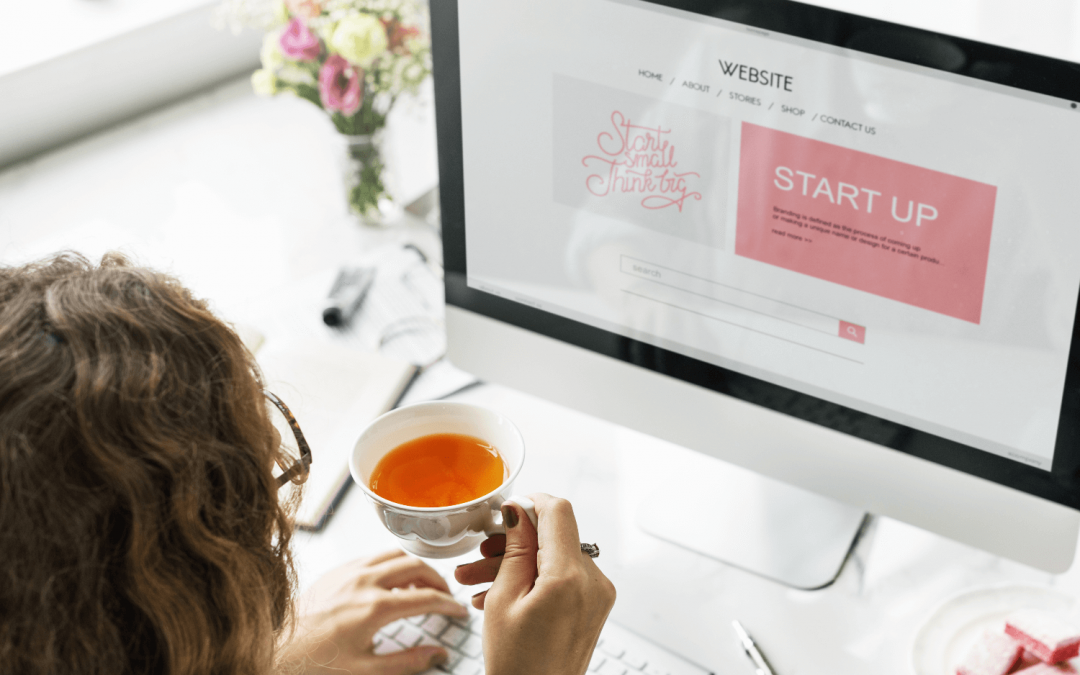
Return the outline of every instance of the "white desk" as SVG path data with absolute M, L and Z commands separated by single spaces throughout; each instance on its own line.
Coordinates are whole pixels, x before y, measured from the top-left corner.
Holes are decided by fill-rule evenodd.
M 754 635 L 780 675 L 910 675 L 910 649 L 917 630 L 941 601 L 958 592 L 994 584 L 1025 583 L 1052 586 L 1080 597 L 1080 566 L 1056 578 L 888 519 L 877 520 L 834 586 L 818 592 L 795 591 L 656 539 L 636 527 L 635 515 L 657 480 L 674 480 L 708 458 L 500 386 L 486 385 L 455 397 L 500 411 L 518 424 L 526 440 L 527 458 L 515 488 L 520 492 L 546 491 L 572 500 L 583 540 L 600 544 L 603 553 L 597 562 L 616 585 L 619 594 L 612 618 L 722 675 L 754 672 L 733 638 L 729 621 L 737 617 Z M 301 578 L 305 585 L 338 562 L 396 545 L 396 539 L 381 527 L 359 489 L 349 493 L 323 532 L 298 534 L 296 548 L 302 565 Z M 708 518 L 722 515 L 688 509 L 685 518 Z M 476 558 L 464 555 L 456 564 Z
M 321 276 L 380 242 L 414 240 L 423 247 L 438 248 L 434 233 L 418 223 L 390 231 L 362 230 L 346 215 L 341 180 L 343 149 L 323 114 L 302 101 L 257 99 L 241 81 L 0 173 L 0 263 L 8 264 L 71 247 L 95 256 L 119 245 L 147 264 L 172 271 L 230 320 L 259 324 L 274 306 L 276 292 Z M 498 409 L 516 421 L 525 435 L 529 453 L 517 487 L 523 492 L 540 490 L 566 497 L 574 502 L 584 540 L 599 542 L 604 552 L 599 562 L 620 590 L 613 618 L 721 674 L 752 672 L 733 639 L 728 622 L 737 617 L 753 632 L 781 675 L 908 674 L 911 643 L 918 627 L 938 603 L 958 592 L 988 584 L 1027 583 L 1054 586 L 1080 598 L 1080 564 L 1063 576 L 1053 577 L 886 519 L 877 522 L 836 584 L 819 592 L 796 592 L 655 539 L 636 528 L 634 516 L 654 480 L 676 480 L 702 457 L 497 386 L 484 386 L 459 397 Z M 394 539 L 379 526 L 358 490 L 349 493 L 323 533 L 300 533 L 295 540 L 303 586 L 332 565 L 395 545 Z M 434 183 L 430 109 L 395 118 L 395 137 L 413 163 L 403 168 L 414 195 Z M 265 332 L 288 331 L 288 323 L 261 324 Z M 685 518 L 710 518 L 711 513 L 687 510 Z

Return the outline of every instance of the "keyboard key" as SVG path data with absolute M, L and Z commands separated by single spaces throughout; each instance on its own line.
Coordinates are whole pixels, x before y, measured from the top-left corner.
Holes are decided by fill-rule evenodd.
M 474 633 L 480 635 L 483 631 L 484 616 L 482 612 L 478 612 L 471 615 L 469 622 L 469 630 Z
M 419 641 L 424 637 L 424 634 L 418 629 L 410 624 L 404 624 L 394 638 L 395 640 L 407 647 L 411 647 L 416 646 Z
M 460 655 L 458 655 L 457 658 L 451 658 L 451 660 L 446 663 L 442 664 L 436 667 L 443 673 L 453 673 L 453 668 L 460 660 Z
M 395 637 L 405 624 L 401 619 L 385 626 L 379 630 L 379 634 L 389 637 Z
M 596 672 L 599 675 L 626 675 L 628 669 L 620 663 L 611 659 L 607 659 Z
M 441 615 L 432 614 L 421 624 L 421 628 L 426 632 L 434 636 L 438 637 L 441 633 L 449 624 L 449 622 L 447 618 Z
M 607 655 L 615 658 L 616 659 L 621 659 L 625 653 L 625 648 L 610 640 L 606 640 L 600 644 L 599 649 Z
M 452 671 L 453 675 L 479 675 L 482 671 L 482 667 L 480 663 L 473 659 L 465 657 L 454 667 Z
M 421 626 L 431 634 L 424 633 L 418 643 L 424 645 L 438 645 L 446 648 L 451 660 L 439 668 L 426 671 L 422 675 L 483 675 L 483 640 L 484 612 L 470 608 L 470 597 L 485 587 L 464 587 L 454 581 L 452 568 L 437 568 L 450 584 L 451 594 L 471 610 L 468 618 L 450 618 L 437 615 L 422 615 L 405 619 L 410 628 Z M 605 628 L 590 662 L 588 675 L 709 675 L 708 671 L 663 647 L 610 622 Z M 449 631 L 450 626 L 468 633 L 464 640 L 459 642 L 461 635 L 456 631 Z M 393 640 L 399 640 L 410 634 L 403 629 Z M 451 644 L 458 642 L 458 647 L 445 647 L 439 636 Z
M 465 630 L 458 626 L 450 625 L 442 634 L 439 638 L 446 645 L 454 647 L 459 647 L 469 637 L 469 633 Z
M 483 653 L 481 638 L 476 635 L 471 634 L 467 638 L 459 647 L 463 653 L 475 659 L 481 658 Z
M 478 614 L 465 620 L 455 621 L 454 624 L 457 625 L 470 632 L 479 635 L 483 633 L 483 614 Z
M 391 638 L 387 638 L 377 643 L 373 651 L 377 655 L 381 655 L 398 652 L 402 651 L 405 647 Z
M 448 649 L 447 652 L 448 656 L 448 660 L 444 663 L 438 666 L 439 669 L 449 673 L 453 672 L 453 670 L 461 660 L 463 658 L 461 654 L 452 649 Z
M 431 646 L 444 647 L 444 645 L 436 639 L 428 635 L 423 634 L 419 642 L 416 646 Z
M 416 625 L 419 625 L 428 618 L 428 615 L 416 615 L 411 617 L 407 617 L 405 620 Z
M 472 620 L 471 613 L 470 616 L 464 618 L 458 617 L 454 617 L 450 618 L 451 625 L 455 625 L 467 629 L 470 624 Z
M 635 670 L 641 670 L 645 667 L 646 663 L 645 659 L 633 652 L 627 651 L 620 659 L 624 664 Z

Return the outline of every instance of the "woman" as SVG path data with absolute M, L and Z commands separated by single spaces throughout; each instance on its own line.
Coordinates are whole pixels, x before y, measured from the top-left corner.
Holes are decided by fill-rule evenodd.
M 0 665 L 14 673 L 68 673 L 265 674 L 270 672 L 416 674 L 446 658 L 441 647 L 422 647 L 386 657 L 372 654 L 371 638 L 380 627 L 400 617 L 424 613 L 463 614 L 444 581 L 426 564 L 397 552 L 350 564 L 322 578 L 294 608 L 295 577 L 290 548 L 292 504 L 279 500 L 274 466 L 288 464 L 268 413 L 257 367 L 237 336 L 175 280 L 109 254 L 98 267 L 73 254 L 36 264 L 0 270 Z M 484 559 L 457 569 L 458 580 L 468 585 L 495 580 L 491 590 L 474 598 L 473 605 L 486 610 L 484 645 L 487 675 L 583 673 L 614 598 L 614 588 L 588 557 L 579 553 L 576 523 L 568 502 L 535 494 L 540 532 L 513 506 L 506 507 L 507 537 L 484 542 Z

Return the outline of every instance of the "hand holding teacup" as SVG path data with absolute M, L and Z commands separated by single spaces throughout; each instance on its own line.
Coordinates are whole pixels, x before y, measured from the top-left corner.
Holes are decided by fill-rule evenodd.
M 423 558 L 453 558 L 476 548 L 484 538 L 505 532 L 498 512 L 507 499 L 518 503 L 535 527 L 538 519 L 529 498 L 511 496 L 513 483 L 522 467 L 525 453 L 524 442 L 518 429 L 505 417 L 486 408 L 455 402 L 430 402 L 404 407 L 377 418 L 358 439 L 350 463 L 351 474 L 374 506 L 382 524 L 401 541 L 402 548 Z M 600 554 L 596 544 L 580 544 L 580 551 L 594 558 Z
M 591 560 L 599 553 L 595 545 L 580 544 L 576 520 L 569 502 L 539 493 L 527 497 L 511 496 L 513 484 L 524 462 L 524 441 L 515 426 L 502 415 L 480 407 L 460 403 L 436 402 L 413 405 L 385 414 L 373 422 L 358 440 L 350 464 L 351 472 L 386 528 L 399 538 L 404 549 L 419 556 L 435 558 L 455 557 L 480 546 L 483 559 L 457 568 L 456 579 L 466 585 L 493 582 L 489 590 L 474 595 L 473 606 L 485 610 L 484 637 L 485 667 L 487 674 L 546 675 L 585 671 L 615 597 L 615 588 Z M 398 449 L 426 444 L 425 437 L 448 434 L 473 439 L 480 447 L 492 450 L 502 461 L 502 480 L 480 495 L 467 493 L 473 476 L 466 476 L 462 486 L 424 491 L 417 486 L 435 458 L 393 456 Z M 388 491 L 405 504 L 380 494 L 394 463 L 406 478 L 401 491 Z M 427 501 L 435 493 L 453 494 L 458 488 L 466 490 L 458 503 L 434 503 Z M 481 454 L 481 464 L 489 463 Z
M 535 506 L 538 528 L 517 504 L 509 501 L 502 506 L 507 535 L 490 538 L 481 547 L 483 559 L 455 569 L 455 579 L 464 586 L 492 582 L 490 589 L 473 596 L 472 605 L 485 611 L 484 634 L 485 671 L 490 674 L 547 675 L 585 672 L 605 621 L 615 601 L 615 588 L 589 556 L 581 554 L 576 520 L 570 502 L 543 494 L 532 494 L 528 497 Z

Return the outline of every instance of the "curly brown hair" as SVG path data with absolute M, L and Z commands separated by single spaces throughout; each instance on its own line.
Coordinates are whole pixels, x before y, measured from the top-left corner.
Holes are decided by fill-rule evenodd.
M 13 673 L 69 673 L 264 674 L 273 668 L 275 641 L 290 627 L 295 575 L 289 548 L 291 503 L 279 503 L 272 468 L 279 446 L 262 397 L 259 370 L 237 335 L 173 278 L 132 265 L 120 255 L 108 254 L 97 267 L 77 254 L 63 254 L 37 264 L 0 269 L 0 664 Z

